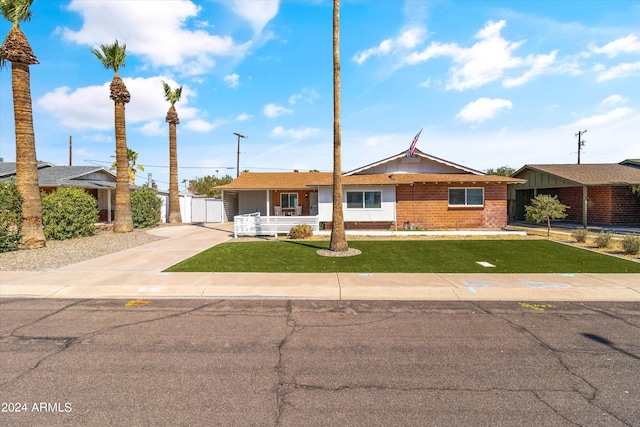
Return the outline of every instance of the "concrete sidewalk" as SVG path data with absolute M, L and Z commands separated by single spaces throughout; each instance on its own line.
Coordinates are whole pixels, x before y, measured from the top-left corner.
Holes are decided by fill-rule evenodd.
M 640 301 L 640 274 L 502 274 L 382 273 L 368 274 L 348 273 L 162 273 L 163 270 L 214 245 L 232 239 L 232 233 L 229 224 L 207 224 L 156 228 L 148 232 L 167 238 L 152 243 L 49 271 L 25 272 L 0 272 L 0 297 L 67 298 L 113 298 L 136 299 L 171 298 L 209 298 L 359 300 L 436 300 L 459 301 L 481 300 L 504 301 Z

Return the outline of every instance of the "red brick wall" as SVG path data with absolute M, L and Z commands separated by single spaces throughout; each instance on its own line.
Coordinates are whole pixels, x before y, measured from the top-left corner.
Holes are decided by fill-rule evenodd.
M 494 229 L 505 227 L 507 223 L 507 190 L 506 185 L 485 185 L 485 203 L 483 207 L 448 207 L 448 189 L 458 187 L 475 187 L 475 185 L 453 185 L 444 183 L 434 184 L 419 184 L 396 186 L 397 203 L 396 208 L 397 228 L 404 228 L 407 222 L 420 229 L 473 229 L 477 228 Z
M 309 194 L 313 191 L 309 190 L 273 190 L 271 194 L 272 205 L 270 215 L 275 215 L 273 208 L 273 206 L 280 206 L 281 202 L 280 195 L 282 193 L 298 193 L 298 205 L 302 206 L 301 216 L 310 216 L 310 201 Z
M 629 186 L 599 186 L 595 187 L 588 187 L 587 198 L 587 224 L 623 224 L 638 225 L 640 221 L 640 198 L 634 194 Z M 540 190 L 538 194 L 546 194 L 557 195 L 559 200 L 570 208 L 564 221 L 582 223 L 583 219 L 583 204 L 582 197 L 583 191 L 582 187 L 572 187 L 554 189 Z

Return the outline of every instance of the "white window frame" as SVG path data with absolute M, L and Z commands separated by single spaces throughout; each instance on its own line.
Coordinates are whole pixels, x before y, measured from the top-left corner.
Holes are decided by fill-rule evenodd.
M 382 210 L 383 190 L 346 190 L 345 193 L 345 205 L 346 209 L 359 211 L 366 210 Z M 380 193 L 380 207 L 375 207 L 369 208 L 365 207 L 366 199 L 365 193 Z M 362 193 L 362 207 L 348 207 L 348 193 Z
M 291 193 L 280 193 L 280 207 L 283 209 L 293 209 L 297 206 L 299 206 L 299 194 L 295 192 Z M 291 199 L 291 195 L 295 195 L 296 197 L 296 205 L 294 206 L 290 206 Z M 284 206 L 283 203 L 283 196 L 287 196 L 287 205 L 289 206 Z
M 484 207 L 485 198 L 485 194 L 484 187 L 450 187 L 448 190 L 448 207 Z M 468 190 L 482 190 L 482 204 L 469 204 L 468 199 L 469 201 Z M 464 204 L 451 204 L 451 190 L 464 190 L 465 194 L 464 199 Z

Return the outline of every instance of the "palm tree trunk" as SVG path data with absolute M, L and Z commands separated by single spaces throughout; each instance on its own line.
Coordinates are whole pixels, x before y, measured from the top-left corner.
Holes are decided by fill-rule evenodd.
M 176 123 L 169 123 L 169 143 L 170 165 L 169 201 L 169 223 L 182 223 L 179 200 L 178 177 L 177 146 Z
M 16 182 L 17 188 L 22 198 L 22 223 L 20 248 L 25 249 L 42 248 L 46 243 L 42 223 L 42 207 L 40 195 L 32 111 L 32 103 L 30 89 L 30 73 L 28 65 L 20 62 L 12 62 L 12 84 L 15 124 L 16 146 Z
M 121 101 L 115 100 L 115 127 L 116 149 L 116 200 L 115 205 L 114 232 L 131 232 L 133 228 L 130 197 L 129 182 L 129 166 L 127 154 L 126 135 L 125 108 L 125 103 Z
M 334 152 L 333 175 L 333 200 L 332 223 L 332 229 L 329 250 L 337 252 L 345 252 L 349 249 L 346 239 L 344 224 L 343 209 L 341 159 L 341 138 L 340 115 L 340 67 L 339 44 L 340 4 L 340 0 L 334 0 L 333 17 L 333 65 L 334 71 L 333 75 L 334 85 Z

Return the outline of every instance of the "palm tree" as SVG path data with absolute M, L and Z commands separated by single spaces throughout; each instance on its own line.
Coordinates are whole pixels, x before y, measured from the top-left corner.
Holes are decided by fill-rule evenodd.
M 136 170 L 144 171 L 144 167 L 141 165 L 137 165 L 137 161 L 138 153 L 131 149 L 127 147 L 128 174 L 129 183 L 134 185 L 136 176 Z M 114 161 L 111 166 L 110 170 L 117 170 L 117 161 Z M 110 157 L 115 157 L 114 155 Z
M 0 49 L 0 67 L 4 66 L 7 61 L 11 62 L 12 74 L 12 93 L 13 97 L 16 145 L 16 182 L 17 188 L 22 198 L 22 223 L 20 248 L 28 249 L 41 248 L 46 244 L 42 223 L 42 206 L 40 196 L 32 110 L 32 104 L 30 88 L 30 73 L 29 66 L 39 63 L 25 35 L 19 27 L 19 22 L 28 21 L 31 17 L 30 6 L 34 0 L 0 0 L 0 12 L 2 16 L 13 24 Z
M 336 252 L 345 252 L 349 249 L 347 244 L 344 225 L 342 188 L 341 155 L 341 138 L 340 115 L 340 67 L 339 44 L 340 4 L 340 0 L 334 0 L 333 13 L 333 69 L 334 91 L 334 151 L 333 174 L 333 199 L 332 222 L 332 229 L 329 250 Z
M 117 39 L 114 44 L 109 45 L 101 44 L 100 49 L 92 48 L 91 52 L 97 57 L 105 68 L 114 70 L 114 76 L 110 85 L 110 99 L 114 100 L 115 108 L 116 170 L 116 196 L 114 226 L 114 232 L 129 232 L 133 230 L 129 185 L 128 161 L 126 139 L 125 104 L 130 101 L 130 94 L 118 72 L 120 67 L 125 67 L 126 51 L 126 44 L 119 45 Z
M 180 123 L 174 104 L 180 100 L 182 91 L 182 85 L 174 90 L 163 80 L 165 98 L 171 105 L 167 113 L 165 121 L 169 124 L 169 144 L 170 166 L 169 201 L 169 223 L 182 223 L 179 200 L 178 175 L 177 148 L 176 125 Z

